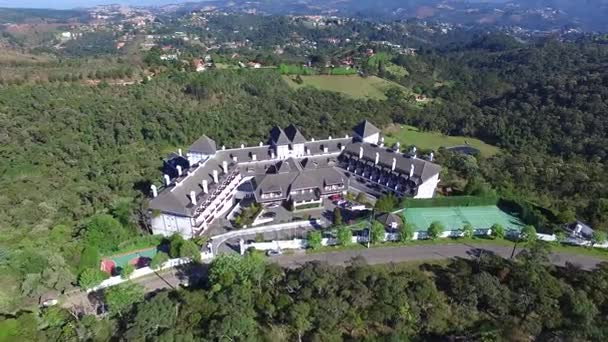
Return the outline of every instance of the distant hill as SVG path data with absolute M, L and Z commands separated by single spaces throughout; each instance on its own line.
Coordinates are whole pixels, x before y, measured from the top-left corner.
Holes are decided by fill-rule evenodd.
M 31 9 L 9 8 L 0 8 L 0 24 L 13 24 L 36 23 L 50 23 L 74 21 L 84 21 L 88 19 L 88 13 L 83 10 L 63 10 L 41 9 Z
M 182 10 L 190 10 L 214 7 L 226 10 L 255 12 L 269 14 L 296 14 L 353 16 L 370 19 L 395 20 L 416 18 L 430 20 L 438 20 L 454 24 L 477 24 L 519 26 L 533 30 L 550 30 L 566 28 L 577 28 L 587 31 L 608 31 L 608 0 L 442 0 L 262 0 L 258 1 L 240 0 L 216 0 L 194 3 L 186 3 L 176 7 Z M 176 9 L 175 5 L 166 8 Z

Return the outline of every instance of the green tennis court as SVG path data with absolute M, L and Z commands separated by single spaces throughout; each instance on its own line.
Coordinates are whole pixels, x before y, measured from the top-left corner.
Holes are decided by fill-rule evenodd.
M 437 221 L 441 222 L 446 228 L 446 230 L 454 230 L 461 229 L 465 224 L 469 223 L 477 229 L 484 229 L 489 228 L 496 223 L 500 224 L 508 230 L 515 230 L 519 231 L 524 225 L 520 219 L 503 211 L 495 206 L 478 206 L 474 207 L 445 207 L 423 208 L 406 208 L 403 214 L 407 223 L 415 224 L 417 231 L 426 231 L 432 222 Z
M 133 260 L 137 258 L 145 258 L 152 259 L 157 253 L 157 247 L 150 248 L 132 252 L 127 254 L 117 255 L 109 257 L 109 259 L 113 260 L 116 266 L 121 268 L 127 265 Z

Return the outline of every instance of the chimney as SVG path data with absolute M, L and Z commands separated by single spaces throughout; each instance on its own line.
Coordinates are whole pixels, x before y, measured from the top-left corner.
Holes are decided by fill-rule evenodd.
M 363 157 L 363 147 L 361 146 L 359 150 L 359 159 L 362 159 Z
M 238 160 L 237 156 L 233 156 L 232 159 L 236 164 L 238 161 Z
M 182 176 L 183 171 L 181 166 L 179 165 L 176 166 L 176 167 L 178 174 L 178 176 Z
M 412 149 L 412 153 L 415 155 L 417 153 L 417 149 L 416 146 L 413 146 Z
M 213 177 L 214 183 L 217 183 L 215 184 L 219 183 L 218 176 L 218 172 L 217 170 L 213 170 Z
M 190 194 L 190 199 L 193 206 L 196 206 L 197 204 L 196 195 L 195 191 L 191 191 Z
M 376 166 L 379 162 L 379 154 L 377 151 L 375 154 L 375 162 L 374 162 Z
M 157 187 L 155 185 L 151 185 L 151 189 L 152 197 L 155 198 L 158 196 Z
M 170 175 L 164 174 L 163 178 L 164 176 L 165 185 L 168 186 L 171 184 L 171 180 L 169 176 Z
M 256 161 L 257 159 L 257 155 L 254 153 L 253 152 L 251 156 L 252 160 L 252 161 Z
M 332 136 L 330 136 L 329 135 L 328 140 L 332 140 Z
M 379 146 L 382 148 L 384 147 L 384 143 L 382 141 Z
M 241 144 L 241 149 L 244 149 L 245 147 L 245 145 L 243 144 Z
M 414 176 L 414 172 L 415 168 L 414 164 L 412 162 L 410 169 L 409 177 L 412 178 Z
M 226 149 L 225 145 L 222 145 L 222 150 L 225 150 Z
M 345 145 L 341 145 L 340 148 L 341 151 L 344 151 L 345 147 Z
M 384 143 L 384 137 L 381 137 L 380 139 L 381 143 Z
M 395 149 L 398 153 L 400 150 L 400 142 L 396 142 L 395 147 Z
M 259 146 L 262 147 L 263 146 L 263 142 L 259 142 Z
M 315 140 L 314 136 L 312 139 L 311 137 L 311 142 L 314 142 Z
M 396 167 L 396 158 L 394 158 L 392 159 L 392 163 L 391 170 L 394 171 L 395 171 Z
M 227 161 L 223 161 L 222 165 L 223 171 L 226 175 L 228 172 L 228 165 Z
M 430 152 L 429 158 L 429 162 L 430 160 L 432 162 L 434 158 L 434 153 L 432 152 Z
M 203 180 L 202 183 L 203 191 L 206 195 L 209 191 L 208 186 L 208 182 L 207 180 Z
M 347 134 L 346 133 L 345 138 L 349 138 L 349 135 Z
M 178 155 L 181 156 L 182 156 L 182 150 L 180 147 L 178 150 Z
M 271 151 L 271 159 L 275 159 L 275 155 L 274 151 Z
M 328 153 L 328 148 L 326 145 L 323 149 L 324 154 L 325 153 Z
M 307 147 L 305 147 L 305 154 L 309 155 L 310 153 L 310 149 Z

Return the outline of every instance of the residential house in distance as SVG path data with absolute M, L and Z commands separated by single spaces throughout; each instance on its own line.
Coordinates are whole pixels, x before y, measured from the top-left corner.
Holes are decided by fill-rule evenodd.
M 242 145 L 236 149 L 218 148 L 215 141 L 204 135 L 193 143 L 184 156 L 181 150 L 168 156 L 163 165 L 163 186 L 160 190 L 153 184 L 151 188 L 152 198 L 150 202 L 151 224 L 154 234 L 170 235 L 176 233 L 188 238 L 200 235 L 217 219 L 226 215 L 237 202 L 248 197 L 263 205 L 283 204 L 296 209 L 300 206 L 321 205 L 323 199 L 336 194 L 345 193 L 352 186 L 350 178 L 362 179 L 401 197 L 429 198 L 433 196 L 439 180 L 440 167 L 432 162 L 418 158 L 415 154 L 403 154 L 398 147 L 386 148 L 380 135 L 381 131 L 368 121 L 363 121 L 355 127 L 352 136 L 317 140 L 305 138 L 294 124 L 284 128 L 274 127 L 267 142 L 251 147 Z

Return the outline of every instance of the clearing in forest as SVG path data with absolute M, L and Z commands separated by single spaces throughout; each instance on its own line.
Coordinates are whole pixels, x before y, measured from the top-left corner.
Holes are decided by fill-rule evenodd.
M 356 98 L 370 98 L 380 100 L 386 100 L 385 92 L 392 87 L 397 87 L 407 92 L 409 92 L 406 88 L 396 83 L 375 76 L 365 77 L 361 77 L 357 75 L 322 75 L 300 76 L 304 82 L 300 85 L 294 81 L 297 76 L 288 76 L 284 75 L 283 77 L 292 88 L 298 89 L 307 86 L 311 86 L 321 90 L 337 92 Z
M 449 136 L 436 132 L 424 132 L 415 127 L 406 125 L 392 125 L 383 130 L 385 137 L 385 142 L 388 146 L 392 146 L 395 142 L 399 141 L 402 146 L 414 145 L 422 149 L 429 149 L 436 150 L 442 147 L 448 148 L 453 147 L 471 147 L 479 150 L 482 156 L 488 157 L 496 154 L 500 151 L 498 147 L 488 144 L 480 140 L 473 138 L 461 136 Z

